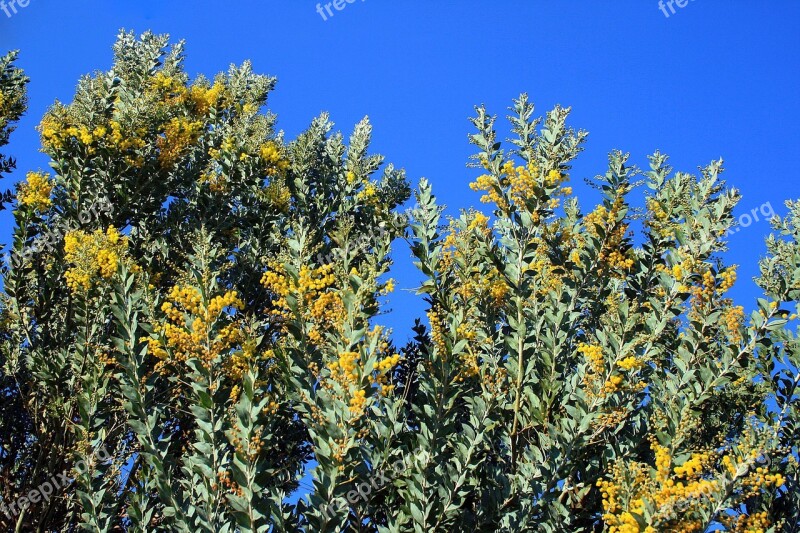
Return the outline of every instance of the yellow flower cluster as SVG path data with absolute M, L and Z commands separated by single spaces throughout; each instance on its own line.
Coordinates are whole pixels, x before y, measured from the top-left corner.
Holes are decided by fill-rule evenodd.
M 20 205 L 25 207 L 29 207 L 35 211 L 42 211 L 50 207 L 51 203 L 52 184 L 47 174 L 42 172 L 29 172 L 25 183 L 18 186 L 17 199 Z
M 472 377 L 480 374 L 480 362 L 475 350 L 479 349 L 480 345 L 475 345 L 473 341 L 477 339 L 478 334 L 475 328 L 475 322 L 469 318 L 471 313 L 468 312 L 467 316 L 464 321 L 456 328 L 456 334 L 458 339 L 467 339 L 469 343 L 466 348 L 459 356 L 461 366 L 455 381 L 462 382 Z
M 587 395 L 592 398 L 598 397 L 597 389 L 599 388 L 601 397 L 607 393 L 615 392 L 615 390 L 611 390 L 621 383 L 614 384 L 613 382 L 605 380 L 605 358 L 601 347 L 597 345 L 593 345 L 585 343 L 580 343 L 576 351 L 582 355 L 589 365 L 582 381 L 587 390 Z
M 45 147 L 62 148 L 68 140 L 74 139 L 85 146 L 89 147 L 89 153 L 93 153 L 92 145 L 98 140 L 104 136 L 107 130 L 103 127 L 92 129 L 86 125 L 70 125 L 49 113 L 43 119 L 40 125 L 40 130 L 42 134 L 42 141 Z
M 466 340 L 472 341 L 477 338 L 477 333 L 471 323 L 465 321 L 456 328 L 456 332 L 459 338 L 468 339 Z
M 383 297 L 391 293 L 395 290 L 395 286 L 396 282 L 392 277 L 384 283 L 382 288 L 381 288 L 380 293 Z
M 281 265 L 272 264 L 267 272 L 262 275 L 261 283 L 275 295 L 274 307 L 269 313 L 279 322 L 284 322 L 290 317 L 292 312 L 288 297 L 293 296 L 297 303 L 299 312 L 302 316 L 303 322 L 311 325 L 308 334 L 309 340 L 315 344 L 321 345 L 325 331 L 340 331 L 345 315 L 343 302 L 339 292 L 335 290 L 336 278 L 332 264 L 326 264 L 314 269 L 305 264 L 300 270 L 297 280 L 287 274 Z
M 469 350 L 459 355 L 459 359 L 461 367 L 454 381 L 463 382 L 472 377 L 480 375 L 480 366 L 478 358 L 475 352 Z
M 271 180 L 264 192 L 266 198 L 270 204 L 282 213 L 287 213 L 291 205 L 291 192 L 284 182 Z
M 701 279 L 696 286 L 693 287 L 691 291 L 695 299 L 695 304 L 710 303 L 716 293 L 716 279 L 710 269 L 711 268 L 706 268 L 702 274 Z
M 376 368 L 378 372 L 382 373 L 386 373 L 390 371 L 399 363 L 400 359 L 400 354 L 394 354 L 384 358 L 377 363 Z
M 669 215 L 660 201 L 653 197 L 649 197 L 646 201 L 646 208 L 652 215 L 645 221 L 645 225 L 656 235 L 662 238 L 670 239 L 675 236 L 678 225 L 669 219 Z
M 150 354 L 161 360 L 158 370 L 162 372 L 169 361 L 186 361 L 196 357 L 208 365 L 218 357 L 228 354 L 243 338 L 241 324 L 235 320 L 227 321 L 230 315 L 229 310 L 241 310 L 244 306 L 236 291 L 228 291 L 206 301 L 198 288 L 188 285 L 184 286 L 176 285 L 170 291 L 166 301 L 160 306 L 167 319 L 166 323 L 154 325 L 154 336 L 146 339 Z
M 368 398 L 363 388 L 364 368 L 364 361 L 360 353 L 351 349 L 339 353 L 337 358 L 326 365 L 330 372 L 329 379 L 324 378 L 315 370 L 316 364 L 312 363 L 312 372 L 320 381 L 320 385 L 342 401 L 349 402 L 351 417 L 348 423 L 353 423 L 358 420 L 364 411 Z M 378 341 L 373 355 L 378 359 L 371 373 L 372 384 L 373 390 L 380 394 L 388 394 L 394 386 L 388 384 L 390 372 L 400 362 L 400 355 L 390 352 L 389 336 L 382 326 L 377 326 L 366 332 L 364 341 L 365 345 L 373 345 L 376 339 Z M 336 383 L 341 387 L 334 387 Z
M 521 207 L 525 206 L 526 201 L 536 197 L 538 188 L 537 177 L 539 171 L 537 167 L 531 163 L 526 166 L 520 166 L 514 167 L 513 162 L 509 161 L 503 165 L 503 174 L 507 177 L 509 186 L 509 192 L 514 203 Z
M 698 262 L 690 257 L 686 257 L 683 261 L 674 265 L 670 272 L 676 280 L 676 287 L 679 292 L 688 292 L 692 296 L 691 307 L 688 316 L 692 320 L 702 316 L 713 308 L 723 305 L 730 305 L 730 300 L 720 299 L 736 282 L 736 265 L 729 267 L 719 272 L 715 276 L 711 264 Z M 738 319 L 738 311 L 735 307 L 725 312 L 723 322 L 727 324 L 732 342 L 737 342 L 740 337 L 736 323 Z M 680 281 L 693 276 L 700 277 L 689 286 Z
M 331 362 L 328 366 L 331 371 L 331 377 L 344 385 L 351 383 L 355 383 L 358 379 L 359 375 L 358 371 L 360 367 L 359 362 L 360 356 L 357 352 L 349 351 L 345 351 L 340 354 L 338 360 Z
M 532 242 L 537 242 L 540 246 L 533 260 L 527 266 L 526 271 L 532 272 L 537 279 L 537 289 L 531 298 L 543 297 L 552 291 L 556 292 L 560 292 L 563 282 L 562 275 L 563 269 L 554 263 L 545 251 L 548 246 L 544 239 L 536 238 Z
M 642 360 L 634 356 L 630 356 L 621 360 L 617 363 L 618 367 L 626 371 L 638 370 L 644 366 L 644 364 Z
M 622 479 L 629 478 L 634 485 L 645 482 L 647 475 L 644 468 L 638 464 L 630 465 L 627 469 L 623 469 L 620 464 L 615 464 L 612 468 L 612 476 L 614 481 L 599 480 L 597 484 L 601 492 L 604 513 L 602 517 L 610 533 L 641 533 L 641 528 L 633 514 L 641 514 L 645 509 L 644 500 L 635 493 L 631 493 L 626 485 L 616 481 Z M 645 533 L 655 533 L 655 529 L 649 526 Z M 626 502 L 628 509 L 624 509 Z
M 494 266 L 487 274 L 480 274 L 471 269 L 466 269 L 461 266 L 463 262 L 469 263 L 474 260 L 475 235 L 468 231 L 464 233 L 456 220 L 451 220 L 449 230 L 442 244 L 442 269 L 450 271 L 459 281 L 456 287 L 456 291 L 466 303 L 474 299 L 486 301 L 497 307 L 504 305 L 510 288 L 498 269 Z M 480 213 L 472 211 L 468 215 L 467 230 L 478 229 L 487 236 L 490 231 L 487 224 L 488 218 Z
M 246 116 L 250 116 L 254 114 L 258 111 L 259 107 L 257 103 L 248 102 L 241 106 L 241 113 Z
M 685 461 L 682 465 L 674 467 L 673 471 L 676 475 L 686 477 L 692 477 L 701 473 L 705 466 L 709 464 L 711 457 L 711 455 L 707 453 L 693 453 L 689 459 Z
M 43 118 L 39 126 L 39 130 L 41 134 L 41 141 L 45 149 L 61 149 L 68 138 L 66 134 L 63 120 L 58 117 L 52 112 L 48 112 Z
M 574 249 L 570 252 L 569 259 L 570 261 L 574 263 L 577 267 L 582 268 L 584 265 L 581 259 L 580 251 L 578 249 Z
M 748 476 L 744 479 L 743 484 L 745 488 L 749 489 L 751 494 L 754 495 L 758 494 L 762 488 L 777 487 L 783 486 L 786 480 L 781 473 L 770 474 L 768 469 L 765 467 L 757 467 L 750 472 Z
M 144 137 L 147 135 L 147 129 L 142 127 L 134 129 L 124 129 L 121 123 L 116 120 L 109 121 L 110 132 L 107 136 L 109 146 L 114 149 L 123 152 L 128 152 L 140 150 L 148 144 Z M 137 168 L 141 168 L 144 164 L 144 157 L 140 154 L 128 153 L 124 156 L 124 160 L 131 166 Z M 101 126 L 95 129 L 95 134 L 99 136 L 106 135 L 107 129 Z
M 157 141 L 157 145 L 160 150 L 158 158 L 162 167 L 166 168 L 170 167 L 179 161 L 189 147 L 196 142 L 202 133 L 203 123 L 199 121 L 193 121 L 185 117 L 175 117 L 165 124 L 163 136 L 159 137 Z
M 608 264 L 613 268 L 618 268 L 624 270 L 630 270 L 634 263 L 633 259 L 627 255 L 624 254 L 618 250 L 612 250 L 608 256 Z
M 605 371 L 605 361 L 602 349 L 599 345 L 592 345 L 585 343 L 580 343 L 577 349 L 578 353 L 582 354 L 589 364 L 589 368 L 592 373 L 601 374 Z
M 233 382 L 240 382 L 243 376 L 248 369 L 251 362 L 258 359 L 256 343 L 252 340 L 247 340 L 242 343 L 241 350 L 232 353 L 230 358 L 226 363 L 225 368 L 226 372 Z M 267 360 L 274 359 L 274 350 L 266 350 L 260 359 Z M 231 398 L 237 398 L 240 392 L 240 388 L 236 384 L 235 388 L 231 393 Z
M 743 339 L 741 328 L 744 322 L 744 310 L 743 306 L 730 306 L 725 308 L 722 314 L 722 322 L 725 326 L 728 338 L 732 342 L 737 344 L 741 342 Z
M 190 95 L 190 91 L 182 80 L 175 76 L 168 75 L 163 72 L 157 72 L 148 82 L 148 86 L 146 92 L 157 98 L 157 105 L 175 106 L 179 106 L 185 103 L 188 99 Z
M 349 409 L 351 413 L 356 416 L 360 416 L 364 412 L 367 400 L 366 399 L 366 395 L 365 390 L 361 389 L 356 391 L 350 401 Z
M 588 233 L 599 239 L 598 226 L 603 229 L 605 236 L 599 257 L 601 264 L 601 268 L 609 268 L 615 277 L 624 277 L 618 271 L 628 271 L 633 267 L 634 261 L 629 250 L 623 250 L 628 224 L 618 221 L 621 211 L 625 206 L 624 199 L 620 196 L 615 199 L 610 210 L 603 205 L 599 205 L 595 210 L 584 217 L 584 224 Z
M 732 533 L 765 533 L 772 525 L 767 512 L 762 511 L 748 515 L 741 514 L 734 519 L 725 524 L 727 528 L 726 530 Z
M 190 88 L 189 96 L 194 105 L 196 114 L 200 116 L 206 116 L 212 108 L 215 108 L 220 101 L 225 99 L 227 94 L 227 89 L 224 84 L 218 80 L 210 87 L 205 84 L 195 84 Z
M 732 288 L 736 282 L 737 276 L 736 272 L 737 266 L 736 265 L 729 267 L 718 274 L 719 282 L 717 289 L 718 294 L 722 295 Z
M 488 226 L 489 218 L 485 215 L 479 211 L 471 212 L 472 217 L 468 225 L 468 230 L 480 230 L 482 233 L 489 229 Z
M 367 332 L 366 341 L 371 344 L 372 339 L 378 339 L 375 355 L 377 359 L 373 374 L 374 382 L 382 393 L 387 394 L 393 389 L 393 385 L 389 385 L 389 379 L 391 372 L 397 365 L 400 362 L 401 356 L 393 351 L 390 342 L 390 333 L 381 326 L 376 325 L 373 329 Z
M 174 91 L 183 85 L 173 77 L 161 71 L 154 74 L 148 81 L 148 83 L 150 90 L 161 92 L 167 92 Z
M 447 348 L 445 336 L 445 330 L 446 324 L 444 320 L 440 315 L 438 311 L 434 309 L 428 310 L 427 315 L 431 330 L 430 336 L 434 345 L 440 352 L 439 356 L 445 358 L 449 355 L 447 352 Z
M 374 183 L 368 183 L 363 190 L 356 194 L 356 199 L 368 205 L 377 205 L 379 199 L 378 194 L 378 190 Z
M 479 199 L 483 203 L 495 203 L 502 211 L 507 211 L 510 207 L 506 194 L 510 197 L 511 201 L 520 209 L 526 209 L 527 204 L 532 200 L 539 200 L 543 202 L 548 189 L 556 189 L 569 178 L 555 169 L 542 176 L 539 169 L 534 163 L 530 162 L 525 166 L 521 165 L 515 166 L 514 162 L 509 160 L 502 165 L 499 177 L 488 174 L 479 176 L 476 181 L 470 184 L 470 188 L 475 191 L 482 191 L 486 193 Z M 572 194 L 571 188 L 567 187 L 554 192 L 555 196 Z M 545 206 L 553 210 L 558 204 L 558 199 L 552 199 Z M 484 167 L 488 166 L 484 161 Z
M 47 149 L 62 149 L 68 143 L 73 141 L 84 147 L 89 154 L 94 154 L 98 145 L 123 152 L 142 149 L 148 144 L 145 138 L 147 134 L 147 128 L 143 127 L 133 128 L 125 128 L 117 119 L 112 119 L 108 123 L 94 126 L 90 125 L 72 125 L 62 110 L 54 109 L 45 116 L 39 126 L 43 146 Z M 124 160 L 131 166 L 139 168 L 143 166 L 145 160 L 141 154 L 128 153 L 124 155 Z
M 580 343 L 576 351 L 582 355 L 588 364 L 587 371 L 582 380 L 588 397 L 601 399 L 618 392 L 630 392 L 635 393 L 644 390 L 646 383 L 642 381 L 636 382 L 627 382 L 624 376 L 616 373 L 607 376 L 606 360 L 601 347 L 585 343 Z M 635 371 L 644 366 L 644 362 L 634 356 L 630 356 L 619 361 L 615 364 L 622 370 L 628 372 Z
M 614 408 L 601 414 L 594 420 L 593 427 L 603 430 L 603 429 L 616 427 L 627 419 L 628 415 L 630 414 L 628 410 L 624 408 Z
M 620 391 L 624 382 L 624 378 L 619 375 L 611 375 L 605 382 L 602 387 L 601 391 L 603 395 L 609 395 Z
M 271 141 L 261 145 L 259 149 L 259 155 L 266 165 L 269 172 L 274 172 L 280 174 L 288 170 L 290 163 L 280 145 L 277 142 Z
M 504 210 L 508 210 L 508 204 L 499 188 L 498 180 L 493 175 L 480 175 L 475 182 L 470 183 L 470 188 L 474 191 L 485 191 L 486 193 L 479 199 L 483 203 L 494 203 Z
M 89 290 L 98 279 L 109 279 L 117 272 L 119 261 L 126 256 L 128 241 L 126 237 L 121 236 L 116 228 L 109 226 L 105 232 L 98 230 L 91 234 L 78 230 L 67 233 L 65 237 L 65 260 L 72 265 L 65 273 L 66 283 L 73 293 Z
M 700 531 L 703 523 L 700 511 L 721 487 L 718 481 L 704 478 L 716 458 L 714 453 L 706 452 L 694 453 L 681 465 L 672 468 L 673 458 L 668 448 L 653 441 L 651 447 L 655 456 L 655 469 L 651 472 L 647 464 L 618 462 L 612 467 L 611 479 L 599 480 L 597 484 L 602 493 L 604 513 L 603 518 L 610 531 L 622 533 L 642 531 L 633 514 L 642 515 L 648 501 L 654 509 L 647 531 L 695 532 Z
M 651 212 L 654 219 L 658 221 L 664 221 L 667 219 L 668 215 L 664 210 L 660 202 L 654 198 L 651 197 L 646 199 L 646 205 L 647 209 Z

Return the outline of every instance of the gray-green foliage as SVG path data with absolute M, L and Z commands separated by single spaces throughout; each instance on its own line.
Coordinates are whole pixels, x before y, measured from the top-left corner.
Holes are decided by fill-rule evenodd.
M 72 103 L 55 103 L 40 124 L 43 149 L 51 159 L 52 174 L 29 179 L 14 205 L 15 228 L 10 265 L 3 271 L 0 490 L 4 503 L 15 502 L 61 471 L 75 480 L 53 497 L 0 520 L 3 530 L 240 532 L 667 531 L 766 526 L 774 531 L 798 531 L 797 453 L 798 349 L 788 307 L 798 299 L 800 210 L 795 203 L 768 242 L 759 283 L 766 294 L 749 318 L 726 295 L 736 276 L 719 258 L 739 195 L 721 182 L 722 161 L 713 161 L 696 176 L 671 170 L 664 154 L 654 153 L 644 173 L 629 163 L 629 155 L 612 151 L 606 171 L 595 182 L 603 201 L 592 210 L 580 205 L 566 182 L 587 135 L 568 126 L 569 109 L 558 107 L 539 120 L 525 95 L 513 103 L 510 145 L 499 142 L 494 117 L 478 107 L 471 140 L 478 150 L 470 165 L 483 171 L 472 186 L 495 206 L 491 218 L 473 209 L 447 220 L 428 180 L 420 181 L 410 221 L 397 210 L 412 194 L 403 172 L 370 153 L 371 125 L 363 119 L 347 141 L 323 114 L 294 140 L 286 140 L 264 105 L 276 79 L 255 74 L 247 63 L 212 79 L 190 79 L 183 69 L 183 44 L 170 48 L 166 36 L 122 34 L 115 45 L 113 68 L 82 79 Z M 427 328 L 419 320 L 406 347 L 392 344 L 401 334 L 375 325 L 395 282 L 389 279 L 392 242 L 407 239 L 423 280 L 417 290 L 428 304 Z M 3 58 L 0 147 L 24 107 L 24 75 Z M 628 200 L 646 185 L 647 214 L 637 218 Z M 52 246 L 35 245 L 53 227 L 61 228 Z M 113 209 L 92 210 L 106 200 Z

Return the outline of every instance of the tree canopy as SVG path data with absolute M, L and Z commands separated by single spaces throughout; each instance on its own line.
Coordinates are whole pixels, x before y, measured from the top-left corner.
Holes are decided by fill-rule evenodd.
M 113 68 L 81 78 L 71 103 L 55 102 L 38 126 L 50 169 L 32 170 L 2 204 L 12 208 L 14 231 L 3 270 L 0 315 L 0 528 L 6 531 L 358 532 L 547 531 L 672 532 L 799 532 L 798 421 L 800 350 L 794 327 L 800 290 L 800 205 L 789 202 L 789 217 L 775 220 L 760 266 L 762 295 L 749 315 L 727 295 L 737 271 L 721 257 L 739 193 L 723 184 L 721 159 L 694 174 L 672 171 L 667 156 L 656 151 L 643 172 L 615 151 L 596 183 L 603 201 L 590 210 L 580 205 L 569 185 L 571 167 L 587 138 L 568 124 L 569 108 L 557 107 L 538 118 L 526 94 L 513 101 L 509 119 L 511 141 L 501 143 L 494 117 L 483 107 L 475 108 L 471 186 L 492 212 L 468 209 L 446 218 L 427 179 L 413 190 L 404 173 L 370 151 L 371 124 L 365 118 L 346 139 L 323 114 L 295 139 L 285 139 L 265 105 L 276 79 L 254 73 L 247 62 L 211 79 L 189 77 L 183 66 L 183 43 L 171 46 L 165 35 L 121 33 L 114 47 Z M 424 280 L 417 291 L 429 309 L 406 346 L 396 346 L 398 335 L 376 323 L 396 283 L 389 277 L 394 253 L 410 251 Z M 13 53 L 0 59 L 0 149 L 25 110 L 25 78 Z M 631 194 L 645 197 L 646 214 L 630 209 Z M 0 154 L 0 174 L 14 170 L 14 160 Z

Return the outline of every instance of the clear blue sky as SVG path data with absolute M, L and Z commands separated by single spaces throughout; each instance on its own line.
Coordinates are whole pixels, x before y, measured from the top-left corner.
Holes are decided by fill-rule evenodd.
M 119 28 L 170 34 L 187 42 L 187 71 L 209 75 L 250 58 L 256 71 L 277 76 L 280 81 L 269 105 L 279 116 L 279 125 L 292 138 L 324 109 L 346 133 L 365 114 L 375 124 L 375 149 L 406 170 L 413 181 L 428 176 L 439 199 L 453 210 L 478 204 L 478 195 L 467 188 L 475 173 L 464 166 L 471 149 L 466 140 L 473 106 L 482 102 L 502 117 L 512 98 L 527 91 L 542 113 L 557 103 L 573 106 L 572 125 L 590 131 L 588 146 L 574 169 L 572 182 L 587 209 L 598 197 L 581 185 L 583 179 L 604 172 L 607 152 L 616 148 L 631 152 L 633 162 L 646 166 L 646 155 L 658 149 L 670 154 L 676 168 L 689 171 L 722 155 L 726 160 L 726 180 L 744 192 L 739 214 L 768 203 L 784 214 L 783 199 L 800 198 L 800 133 L 800 69 L 800 1 L 692 0 L 667 18 L 654 0 L 563 1 L 513 0 L 356 0 L 324 21 L 313 0 L 215 2 L 176 0 L 121 2 L 32 0 L 10 18 L 0 11 L 0 50 L 21 49 L 21 65 L 30 76 L 30 111 L 13 138 L 9 151 L 19 159 L 20 170 L 3 184 L 4 189 L 30 169 L 46 168 L 33 127 L 54 99 L 70 100 L 79 75 L 110 67 L 112 43 Z M 769 224 L 761 220 L 731 237 L 728 261 L 742 265 L 735 296 L 749 309 L 757 293 L 751 281 Z M 390 299 L 395 312 L 389 318 L 401 343 L 423 307 L 419 299 L 401 291 Z M 398 243 L 397 268 L 398 287 L 413 287 L 417 279 L 402 243 Z M 10 214 L 0 212 L 0 240 L 8 242 Z

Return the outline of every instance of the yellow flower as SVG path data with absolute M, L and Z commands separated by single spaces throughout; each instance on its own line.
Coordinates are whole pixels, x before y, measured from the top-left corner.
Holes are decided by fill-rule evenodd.
M 610 532 L 651 532 L 662 531 L 699 532 L 702 522 L 702 510 L 720 487 L 718 480 L 706 479 L 716 459 L 716 455 L 710 452 L 696 452 L 681 465 L 671 468 L 674 461 L 672 450 L 652 439 L 651 446 L 656 461 L 653 469 L 648 464 L 618 460 L 612 465 L 609 477 L 596 482 L 601 492 L 604 513 L 602 517 Z M 650 509 L 647 529 L 642 530 L 632 515 L 643 515 L 646 508 Z M 681 513 L 675 514 L 676 509 L 680 509 Z
M 583 264 L 581 260 L 580 251 L 576 249 L 573 249 L 570 254 L 569 256 L 569 260 L 576 264 L 575 265 L 579 267 L 583 267 Z
M 192 358 L 198 358 L 206 364 L 221 357 L 225 357 L 224 363 L 227 374 L 234 378 L 240 378 L 249 361 L 255 357 L 255 344 L 245 342 L 240 321 L 232 311 L 242 310 L 244 306 L 236 291 L 228 291 L 221 295 L 217 295 L 206 301 L 198 288 L 190 285 L 174 285 L 170 291 L 167 299 L 161 306 L 162 312 L 166 315 L 167 323 L 154 325 L 154 337 L 145 338 L 150 353 L 162 361 L 156 368 L 163 372 L 168 360 L 186 361 Z M 241 349 L 236 349 L 241 343 Z
M 552 169 L 548 174 L 545 183 L 548 186 L 554 186 L 559 184 L 565 177 L 558 170 Z
M 394 368 L 400 361 L 400 357 L 397 353 L 387 357 L 378 362 L 376 367 L 379 372 L 384 373 L 388 372 Z
M 41 140 L 45 149 L 59 149 L 63 147 L 67 138 L 66 131 L 66 127 L 65 122 L 50 112 L 43 117 L 38 129 L 41 134 Z
M 618 362 L 618 366 L 622 369 L 627 371 L 639 369 L 645 365 L 641 360 L 634 356 L 630 356 Z
M 358 193 L 356 197 L 360 200 L 365 201 L 365 203 L 370 203 L 374 201 L 377 197 L 377 188 L 373 183 L 369 183 L 362 191 Z
M 591 371 L 598 374 L 603 372 L 605 367 L 604 364 L 604 358 L 602 350 L 600 346 L 581 343 L 578 347 L 577 351 L 583 355 L 589 363 Z
M 194 103 L 196 112 L 199 115 L 204 116 L 208 114 L 211 108 L 216 107 L 220 100 L 225 98 L 226 92 L 226 86 L 220 81 L 216 81 L 212 87 L 199 84 L 192 86 L 189 94 L 191 101 Z
M 357 416 L 363 413 L 364 409 L 366 405 L 366 396 L 364 390 L 357 390 L 350 401 L 350 405 L 349 409 L 352 414 Z
M 65 278 L 68 286 L 74 293 L 87 291 L 99 281 L 109 279 L 117 272 L 120 260 L 126 257 L 128 242 L 127 238 L 120 235 L 116 228 L 110 226 L 105 232 L 98 230 L 90 234 L 80 230 L 68 232 L 65 236 L 64 250 L 65 254 L 65 260 L 72 265 L 65 273 Z
M 469 222 L 468 227 L 469 230 L 480 229 L 484 229 L 488 227 L 489 218 L 481 212 L 476 211 L 471 221 Z
M 52 202 L 50 196 L 52 192 L 52 185 L 47 174 L 40 172 L 29 172 L 25 183 L 19 186 L 17 196 L 18 201 L 21 206 L 29 207 L 36 211 L 42 211 L 50 207 Z
M 163 137 L 158 137 L 157 144 L 160 150 L 159 157 L 159 162 L 162 167 L 169 167 L 179 161 L 189 147 L 196 142 L 202 133 L 203 123 L 198 121 L 191 121 L 185 117 L 173 118 L 165 125 Z
M 726 269 L 719 273 L 720 282 L 717 290 L 720 295 L 723 294 L 733 287 L 736 281 L 737 277 L 736 272 L 737 266 L 735 265 Z
M 395 280 L 391 278 L 387 280 L 383 287 L 381 291 L 381 295 L 387 295 L 391 293 L 395 290 Z
M 262 275 L 261 283 L 273 293 L 273 307 L 269 312 L 277 321 L 284 322 L 294 312 L 287 298 L 291 295 L 295 297 L 299 305 L 298 311 L 313 325 L 308 335 L 312 343 L 321 344 L 324 331 L 341 330 L 345 314 L 344 305 L 341 295 L 334 288 L 337 280 L 331 263 L 313 269 L 307 266 L 302 266 L 296 281 L 284 271 L 283 267 L 277 264 L 271 264 L 269 270 Z
M 284 172 L 288 169 L 290 164 L 288 160 L 284 155 L 282 147 L 275 141 L 269 141 L 269 142 L 262 144 L 259 149 L 259 155 L 266 165 L 269 173 L 270 171 L 280 173 Z

